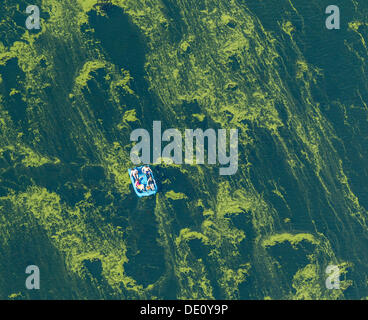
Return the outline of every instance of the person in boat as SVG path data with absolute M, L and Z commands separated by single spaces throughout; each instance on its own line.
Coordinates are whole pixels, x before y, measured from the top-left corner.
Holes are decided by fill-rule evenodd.
M 136 179 L 135 185 L 136 189 L 140 192 L 143 192 L 145 189 L 144 185 L 141 183 L 140 179 Z
M 152 176 L 152 172 L 151 168 L 145 165 L 144 167 L 143 165 L 142 171 L 145 175 L 146 173 L 147 178 L 151 177 Z
M 139 180 L 138 170 L 137 169 L 133 169 L 131 172 L 131 174 L 133 177 L 135 181 Z
M 154 191 L 155 189 L 155 188 L 154 182 L 152 176 L 150 176 L 147 181 L 147 190 L 151 190 Z

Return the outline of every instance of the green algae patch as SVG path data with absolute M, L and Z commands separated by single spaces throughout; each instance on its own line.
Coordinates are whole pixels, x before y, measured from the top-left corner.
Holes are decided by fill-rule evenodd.
M 15 146 L 5 146 L 0 148 L 0 156 L 4 156 L 4 152 L 10 155 L 12 160 L 18 165 L 21 164 L 26 168 L 31 167 L 31 168 L 40 167 L 46 164 L 56 164 L 60 163 L 60 160 L 56 158 L 52 159 L 48 157 L 44 156 L 27 146 L 25 146 L 19 143 Z
M 291 36 L 293 32 L 294 30 L 295 32 L 295 27 L 293 25 L 290 21 L 286 21 L 282 23 L 282 30 L 291 37 Z
M 284 234 L 280 234 L 274 235 L 267 239 L 262 242 L 262 244 L 265 248 L 270 247 L 272 247 L 278 244 L 280 244 L 284 242 L 288 242 L 292 245 L 295 249 L 297 245 L 303 241 L 306 241 L 315 245 L 319 243 L 312 234 L 304 233 L 295 234 L 295 235 L 288 233 L 282 233 Z
M 133 109 L 131 110 L 126 111 L 123 117 L 123 121 L 126 122 L 134 122 L 139 121 L 139 120 L 136 115 L 136 110 Z
M 319 279 L 318 271 L 317 266 L 312 264 L 308 264 L 305 268 L 298 270 L 293 279 L 293 283 L 292 285 L 296 292 L 293 297 L 293 299 L 298 300 L 316 300 L 321 299 L 323 295 L 322 290 Z
M 78 2 L 81 6 L 84 12 L 87 12 L 91 10 L 94 6 L 94 5 L 98 3 L 98 0 L 78 0 Z
M 190 50 L 190 43 L 186 41 L 184 41 L 180 44 L 180 48 L 185 52 L 189 52 Z
M 25 156 L 23 160 L 22 158 L 22 162 L 25 167 L 39 167 L 43 165 L 48 163 L 51 164 L 56 164 L 60 163 L 60 159 L 50 159 L 41 155 L 38 153 L 33 151 L 32 149 L 26 147 L 22 150 L 24 150 L 24 154 Z
M 230 16 L 226 14 L 223 14 L 221 17 L 221 23 L 224 25 L 226 25 L 232 28 L 234 28 L 236 25 L 236 23 L 234 19 Z
M 5 66 L 9 60 L 10 60 L 17 56 L 12 52 L 10 51 L 5 51 L 7 52 L 0 53 L 0 66 Z
M 8 296 L 9 299 L 12 300 L 21 299 L 22 297 L 22 293 L 20 292 L 16 293 L 13 293 Z
M 47 191 L 45 188 L 29 188 L 27 192 L 12 196 L 11 201 L 19 208 L 30 214 L 34 215 L 41 225 L 45 229 L 53 243 L 63 254 L 68 268 L 79 275 L 81 277 L 85 277 L 83 262 L 87 259 L 97 259 L 101 261 L 102 265 L 102 275 L 111 286 L 121 293 L 121 285 L 127 289 L 137 293 L 142 293 L 142 287 L 136 284 L 134 280 L 124 274 L 124 269 L 123 264 L 128 261 L 126 257 L 126 248 L 122 239 L 123 233 L 110 225 L 102 223 L 102 218 L 98 212 L 94 212 L 92 208 L 87 201 L 81 201 L 75 208 L 71 208 L 61 203 L 59 195 Z M 99 237 L 96 230 L 92 233 L 93 228 L 88 226 L 86 216 L 89 213 L 100 226 Z M 109 234 L 109 239 L 101 241 L 98 238 L 103 234 Z
M 128 71 L 126 71 L 122 69 L 122 76 L 117 78 L 117 80 L 113 81 L 111 87 L 112 85 L 113 90 L 118 90 L 116 89 L 121 88 L 126 92 L 130 94 L 134 94 L 134 91 L 130 88 L 130 84 L 133 79 Z
M 296 77 L 297 79 L 301 79 L 305 73 L 307 73 L 309 69 L 308 70 L 308 66 L 306 62 L 304 61 L 299 60 L 298 62 L 297 60 L 297 72 Z
M 96 60 L 92 61 L 87 61 L 78 75 L 75 80 L 76 85 L 83 87 L 87 86 L 87 82 L 93 78 L 93 77 L 91 73 L 104 68 L 106 67 L 106 63 L 102 61 Z
M 176 239 L 175 241 L 177 246 L 183 241 L 187 241 L 195 239 L 199 239 L 200 240 L 204 243 L 206 243 L 208 242 L 208 238 L 204 235 L 198 232 L 192 231 L 190 229 L 186 228 L 181 230 L 179 235 Z
M 177 261 L 175 271 L 178 280 L 181 284 L 178 296 L 179 299 L 187 299 L 190 297 L 194 299 L 213 299 L 213 291 L 207 270 L 204 262 L 202 258 L 197 259 L 190 253 L 189 243 L 193 241 L 198 241 L 204 245 L 208 242 L 207 237 L 200 233 L 189 229 L 190 228 L 181 229 L 179 236 L 175 238 L 175 243 L 177 250 Z
M 203 122 L 206 116 L 203 114 L 193 114 L 192 116 L 198 120 L 199 122 Z
M 351 21 L 353 22 L 349 22 L 348 25 L 349 29 L 353 30 L 353 31 L 357 32 L 360 27 L 363 26 L 367 26 L 368 24 L 367 22 L 357 21 Z
M 169 191 L 165 193 L 166 198 L 173 200 L 180 200 L 187 199 L 187 196 L 183 193 L 176 192 L 172 190 Z

